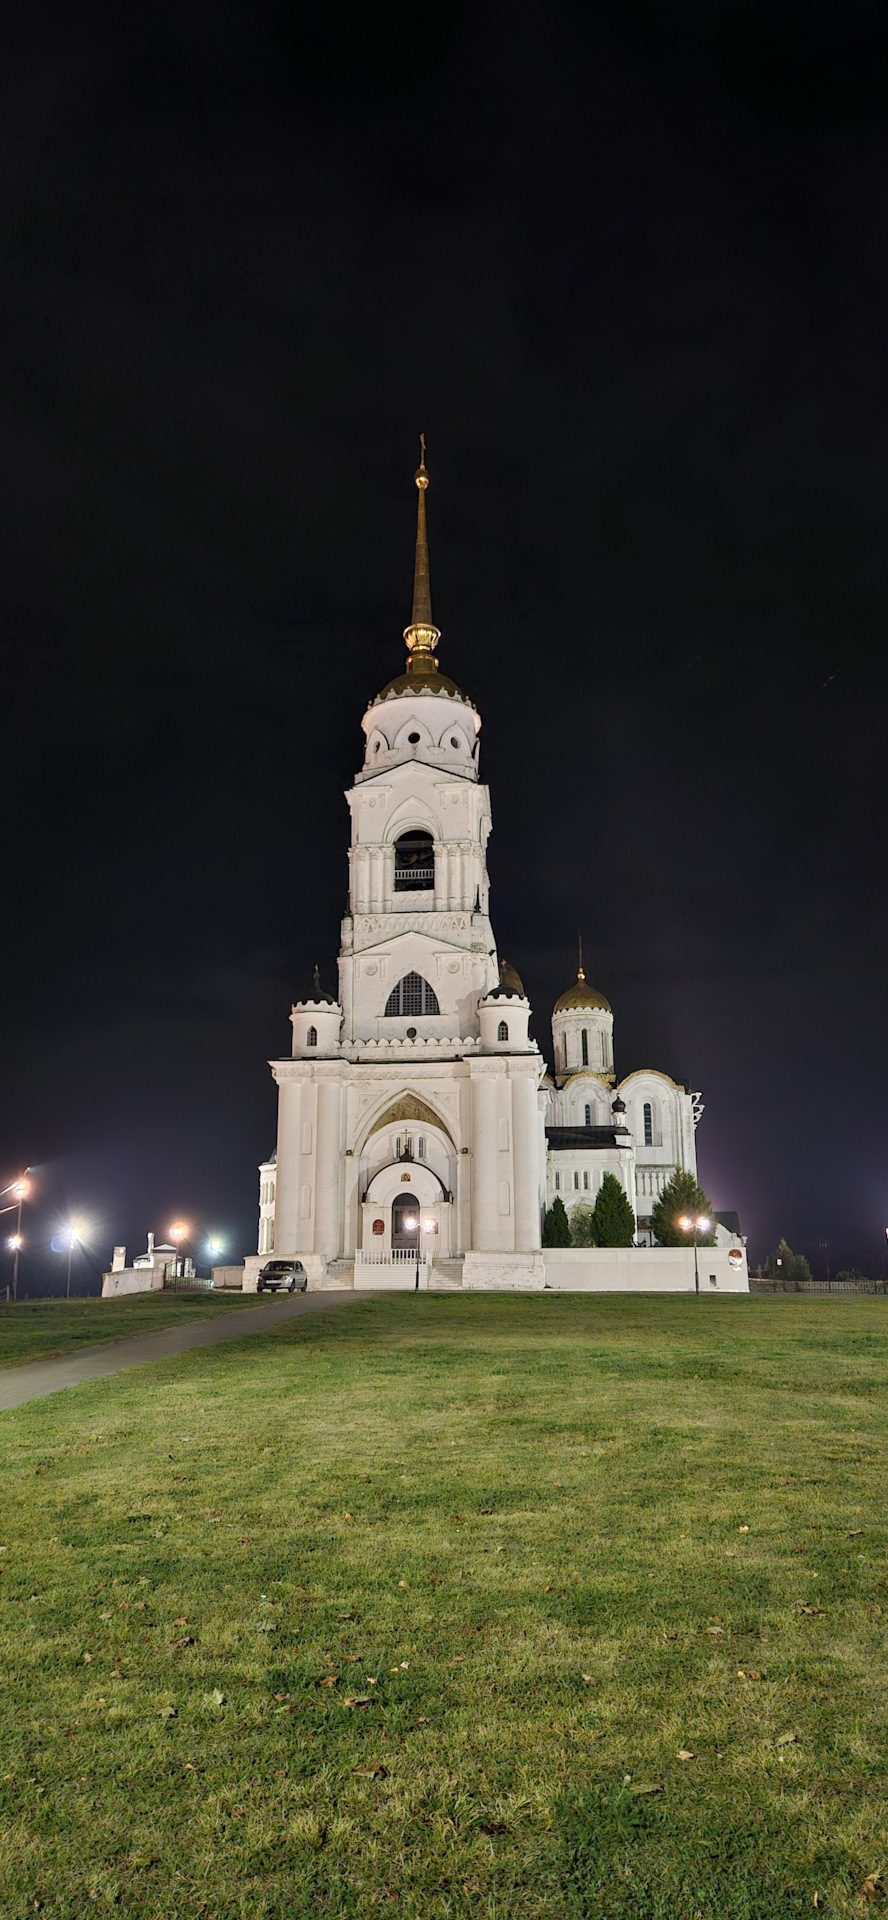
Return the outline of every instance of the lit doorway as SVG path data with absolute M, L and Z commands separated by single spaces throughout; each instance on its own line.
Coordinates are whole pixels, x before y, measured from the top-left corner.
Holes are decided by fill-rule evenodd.
M 392 1206 L 392 1233 L 391 1242 L 393 1251 L 405 1252 L 409 1251 L 418 1252 L 420 1237 L 420 1212 L 418 1198 L 412 1194 L 399 1194 L 394 1200 Z

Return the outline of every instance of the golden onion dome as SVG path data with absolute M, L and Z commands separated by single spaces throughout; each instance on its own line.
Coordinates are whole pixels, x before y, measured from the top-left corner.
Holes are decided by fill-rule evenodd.
M 561 995 L 555 1004 L 554 1012 L 584 1009 L 601 1009 L 612 1012 L 610 1004 L 605 997 L 586 981 L 582 965 L 578 970 L 576 982 Z

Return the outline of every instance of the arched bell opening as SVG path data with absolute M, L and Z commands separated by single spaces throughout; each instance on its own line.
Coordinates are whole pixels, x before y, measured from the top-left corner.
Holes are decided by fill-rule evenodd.
M 434 843 L 431 835 L 423 831 L 411 831 L 403 834 L 395 841 L 394 854 L 394 891 L 433 890 L 435 877 L 434 858 Z

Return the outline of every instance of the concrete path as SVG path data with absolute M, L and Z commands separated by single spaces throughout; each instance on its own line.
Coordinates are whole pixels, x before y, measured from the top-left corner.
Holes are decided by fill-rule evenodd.
M 264 1332 L 290 1320 L 370 1296 L 345 1290 L 288 1296 L 252 1309 L 242 1308 L 231 1314 L 132 1336 L 117 1341 L 86 1347 L 56 1358 L 25 1363 L 0 1371 L 0 1411 L 9 1410 L 54 1392 L 193 1349 Z

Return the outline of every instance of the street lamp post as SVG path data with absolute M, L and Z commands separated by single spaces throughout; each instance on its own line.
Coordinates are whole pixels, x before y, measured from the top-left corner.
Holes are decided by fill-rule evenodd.
M 21 1230 L 23 1201 L 28 1192 L 27 1173 L 31 1170 L 26 1168 L 23 1175 L 0 1192 L 0 1200 L 8 1194 L 15 1196 L 9 1205 L 0 1207 L 1 1213 L 16 1212 L 16 1232 L 10 1238 L 8 1243 L 14 1255 L 13 1265 L 12 1298 L 17 1299 L 19 1257 L 23 1242 Z
M 79 1227 L 72 1223 L 69 1228 L 68 1233 L 67 1264 L 66 1291 L 66 1298 L 70 1298 L 72 1256 L 75 1245 L 80 1243 L 81 1235 Z
M 169 1230 L 170 1238 L 174 1244 L 176 1252 L 173 1264 L 173 1282 L 177 1282 L 179 1278 L 179 1258 L 182 1253 L 183 1244 L 187 1242 L 190 1231 L 188 1223 L 180 1221 L 174 1224 Z
M 17 1208 L 16 1231 L 13 1237 L 14 1258 L 13 1265 L 13 1300 L 17 1299 L 17 1294 L 19 1259 L 22 1243 L 22 1237 L 21 1230 L 23 1201 L 27 1191 L 27 1182 L 24 1175 L 17 1184 Z
M 698 1241 L 698 1233 L 708 1231 L 710 1224 L 709 1217 L 701 1215 L 693 1217 L 683 1216 L 677 1222 L 682 1231 L 693 1231 L 694 1263 L 695 1293 L 699 1296 Z

